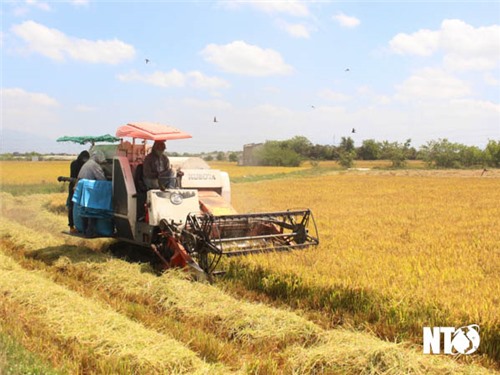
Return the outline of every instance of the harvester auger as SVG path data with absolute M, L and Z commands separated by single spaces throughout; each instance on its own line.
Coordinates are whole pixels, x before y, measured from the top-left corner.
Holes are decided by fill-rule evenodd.
M 176 189 L 145 189 L 142 180 L 142 162 L 147 150 L 146 140 L 163 140 L 191 138 L 189 134 L 168 126 L 149 123 L 130 123 L 119 128 L 116 134 L 121 140 L 120 144 L 104 147 L 92 146 L 106 151 L 111 166 L 108 170 L 110 187 L 109 208 L 112 213 L 112 218 L 104 216 L 101 220 L 111 221 L 115 238 L 153 250 L 164 268 L 177 267 L 188 267 L 200 275 L 211 275 L 217 272 L 217 267 L 223 257 L 305 248 L 319 244 L 317 228 L 312 213 L 309 209 L 259 213 L 238 214 L 230 204 L 231 197 L 229 177 L 225 172 L 212 169 L 200 158 L 170 158 L 170 162 L 177 171 Z M 95 187 L 90 180 L 81 180 L 77 191 L 88 191 L 85 203 L 77 195 L 73 199 L 74 205 L 85 204 L 93 200 L 87 198 Z M 84 208 L 74 210 L 75 215 L 84 215 L 89 210 L 95 216 L 97 207 Z M 132 143 L 124 141 L 123 137 L 132 137 Z M 136 139 L 141 139 L 142 143 L 136 145 Z

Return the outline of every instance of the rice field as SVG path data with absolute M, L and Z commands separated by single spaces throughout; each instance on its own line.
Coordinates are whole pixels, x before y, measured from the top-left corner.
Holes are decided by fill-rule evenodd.
M 0 162 L 2 189 L 0 193 L 0 338 L 0 373 L 14 373 L 20 357 L 37 357 L 32 373 L 94 374 L 168 373 L 233 374 L 478 374 L 495 373 L 499 363 L 500 219 L 500 174 L 495 170 L 482 177 L 480 171 L 428 171 L 421 168 L 399 171 L 381 169 L 342 171 L 330 164 L 318 175 L 308 173 L 311 165 L 296 169 L 251 168 L 219 163 L 215 166 L 239 177 L 251 175 L 264 177 L 246 182 L 242 179 L 232 185 L 233 203 L 238 212 L 272 211 L 287 208 L 312 208 L 320 236 L 320 245 L 313 249 L 240 258 L 226 263 L 227 274 L 210 285 L 191 281 L 180 271 L 157 275 L 147 264 L 131 263 L 115 257 L 108 251 L 113 239 L 83 239 L 62 235 L 67 225 L 64 207 L 66 192 L 38 193 L 41 181 L 53 182 L 57 176 L 67 174 L 68 162 Z M 421 336 L 422 326 L 462 326 L 475 323 L 481 325 L 481 353 L 462 357 L 422 355 Z M 24 183 L 33 194 L 13 195 L 7 187 Z M 2 348 L 7 340 L 22 348 L 17 356 Z

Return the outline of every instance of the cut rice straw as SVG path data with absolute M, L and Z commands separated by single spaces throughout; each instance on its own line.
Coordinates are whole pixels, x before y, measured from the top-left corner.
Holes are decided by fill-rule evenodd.
M 47 338 L 69 344 L 76 344 L 86 352 L 90 351 L 97 360 L 97 366 L 102 366 L 107 362 L 116 368 L 125 367 L 134 372 L 153 374 L 158 373 L 213 373 L 215 369 L 204 362 L 193 352 L 181 343 L 165 335 L 146 328 L 109 309 L 81 296 L 54 283 L 35 272 L 25 270 L 10 258 L 0 253 L 0 290 L 3 302 L 7 304 L 11 303 L 23 305 L 27 315 L 33 316 L 45 325 Z
M 424 355 L 404 345 L 383 341 L 367 333 L 362 334 L 344 329 L 336 329 L 325 333 L 321 338 L 321 342 L 314 346 L 306 348 L 298 346 L 287 348 L 286 355 L 289 360 L 287 365 L 291 374 L 385 374 L 389 375 L 410 374 L 420 374 L 451 375 L 457 374 L 484 375 L 492 373 L 481 366 L 459 364 L 451 359 L 432 355 Z

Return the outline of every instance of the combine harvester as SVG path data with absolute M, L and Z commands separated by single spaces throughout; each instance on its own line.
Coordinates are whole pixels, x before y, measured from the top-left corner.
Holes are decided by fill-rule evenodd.
M 198 275 L 213 275 L 222 257 L 303 248 L 319 243 L 317 229 L 310 209 L 273 212 L 238 214 L 231 205 L 231 189 L 228 173 L 211 168 L 200 158 L 170 158 L 170 162 L 176 173 L 176 188 L 147 190 L 142 180 L 142 163 L 150 147 L 147 141 L 162 141 L 191 138 L 189 134 L 172 127 L 153 123 L 130 123 L 117 129 L 116 136 L 121 142 L 117 145 L 92 145 L 92 149 L 100 149 L 105 152 L 109 164 L 104 168 L 111 181 L 110 205 L 112 212 L 113 237 L 152 250 L 162 263 L 163 268 L 180 267 L 190 267 Z M 71 137 L 63 137 L 58 140 L 71 141 Z M 59 181 L 68 180 L 60 176 Z M 75 210 L 76 215 L 82 213 Z

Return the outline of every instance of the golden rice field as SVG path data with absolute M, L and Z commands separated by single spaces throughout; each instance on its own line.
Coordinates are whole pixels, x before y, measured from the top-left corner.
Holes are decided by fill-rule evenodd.
M 310 166 L 302 166 L 303 175 L 293 168 L 239 167 L 225 162 L 212 165 L 238 177 L 292 174 L 288 177 L 232 183 L 233 206 L 240 212 L 272 211 L 287 208 L 312 208 L 320 237 L 320 245 L 313 249 L 240 258 L 226 263 L 227 274 L 210 285 L 190 281 L 182 271 L 156 275 L 147 264 L 130 263 L 112 256 L 107 250 L 114 239 L 87 240 L 63 235 L 67 223 L 64 208 L 66 193 L 11 195 L 6 187 L 24 184 L 38 190 L 41 184 L 56 184 L 56 176 L 68 174 L 69 162 L 0 162 L 2 190 L 0 194 L 0 373 L 115 374 L 445 374 L 497 373 L 500 355 L 500 173 L 496 171 L 434 171 L 416 169 L 395 171 L 382 169 L 343 171 L 326 162 L 324 173 L 306 174 Z M 422 326 L 462 326 L 475 323 L 481 327 L 481 353 L 461 357 L 422 355 Z M 42 365 L 25 364 L 18 358 L 33 357 Z M 16 342 L 16 353 L 12 354 L 9 343 Z

